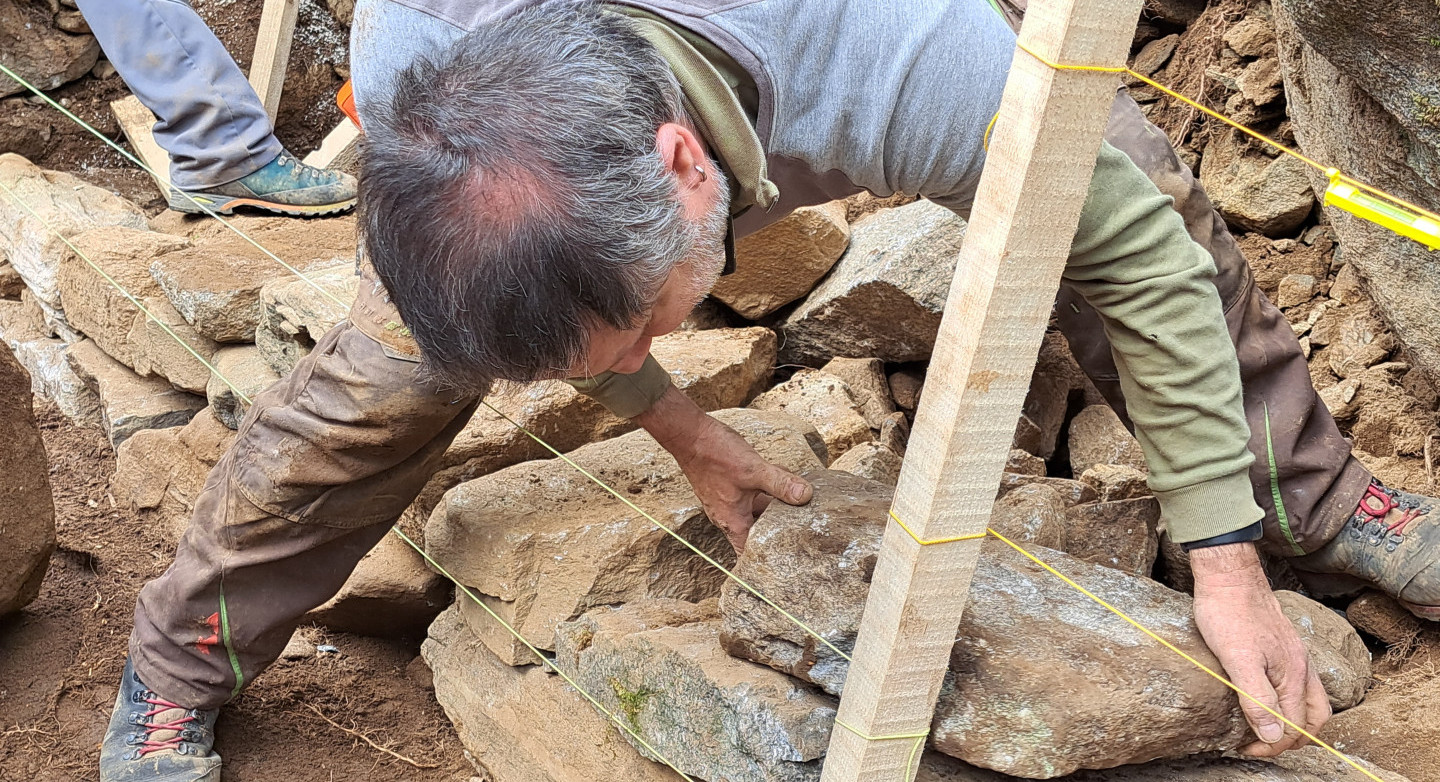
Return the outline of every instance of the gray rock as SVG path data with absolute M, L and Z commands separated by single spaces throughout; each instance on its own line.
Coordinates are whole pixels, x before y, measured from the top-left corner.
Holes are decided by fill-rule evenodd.
M 900 208 L 883 210 L 862 219 L 852 227 L 851 245 L 826 279 L 782 322 L 781 361 L 818 366 L 836 356 L 876 357 L 888 362 L 927 360 L 933 348 L 951 278 L 965 231 L 965 222 L 951 211 L 929 201 L 918 201 Z
M 4 543 L 0 548 L 0 617 L 23 608 L 36 598 L 56 544 L 55 516 L 49 480 L 49 460 L 32 412 L 31 382 L 25 370 L 4 346 L 0 346 L 0 436 L 6 445 L 0 449 L 0 528 Z
M 733 273 L 720 278 L 711 295 L 748 319 L 757 320 L 806 295 L 839 259 L 849 243 L 850 233 L 844 201 L 800 208 L 781 220 L 736 242 L 736 267 Z
M 63 414 L 80 425 L 100 428 L 102 424 L 99 396 L 74 372 L 66 358 L 67 343 L 51 337 L 44 331 L 44 317 L 33 301 L 27 303 L 0 300 L 0 337 L 30 375 L 32 393 L 52 401 Z
M 154 232 L 120 227 L 106 227 L 87 230 L 70 238 L 76 252 L 67 253 L 61 261 L 58 277 L 58 289 L 67 322 L 89 337 L 110 356 L 133 369 L 136 363 L 130 343 L 130 336 L 137 316 L 144 317 L 139 308 L 132 303 L 126 292 L 141 301 L 162 296 L 162 291 L 147 269 L 154 258 L 188 247 L 189 242 L 183 238 Z
M 1217 134 L 1207 146 L 1202 157 L 1200 178 L 1216 207 L 1227 222 L 1244 230 L 1257 231 L 1273 238 L 1289 235 L 1305 221 L 1315 204 L 1315 195 L 1311 188 L 1308 165 L 1286 154 L 1272 158 L 1253 148 L 1239 131 L 1228 130 Z
M 329 268 L 309 271 L 308 281 L 292 277 L 277 278 L 265 284 L 259 293 L 261 315 L 255 331 L 255 344 L 271 369 L 279 375 L 288 374 L 299 360 L 308 354 L 318 340 L 347 317 L 350 304 L 358 291 L 360 280 L 353 263 L 346 262 Z
M 820 760 L 827 746 L 835 713 L 835 700 L 768 668 L 728 656 L 717 641 L 719 623 L 713 602 L 697 605 L 671 600 L 646 600 L 616 609 L 601 608 L 556 628 L 556 666 L 566 670 L 607 709 L 620 715 L 652 747 L 683 772 L 704 779 L 722 779 L 734 782 L 813 782 L 819 779 Z M 651 755 L 636 739 L 624 735 L 642 754 Z
M 453 606 L 432 623 L 422 649 L 424 660 L 433 671 L 435 694 L 470 754 L 489 772 L 485 778 L 497 782 L 598 782 L 618 779 L 627 782 L 679 782 L 682 778 L 666 766 L 647 760 L 621 740 L 621 731 L 560 678 L 539 667 L 514 668 L 500 660 L 472 634 L 470 626 Z M 613 692 L 606 682 L 604 691 Z
M 205 399 L 176 389 L 160 378 L 143 378 L 102 351 L 93 341 L 86 340 L 70 346 L 65 353 L 71 368 L 79 378 L 99 396 L 102 427 L 116 448 L 139 430 L 184 426 L 205 404 Z
M 252 400 L 260 393 L 278 381 L 280 377 L 270 366 L 256 345 L 235 345 L 219 349 L 214 358 L 213 363 L 221 376 L 211 376 L 205 389 L 208 400 L 217 418 L 229 429 L 237 429 L 250 405 L 244 398 Z
M 1063 778 L 1068 782 L 1373 782 L 1372 779 L 1320 747 L 1308 746 L 1269 760 L 1223 757 L 1214 752 L 1175 760 L 1164 760 L 1097 771 L 1080 771 Z M 935 752 L 927 752 L 923 760 L 915 782 L 1019 782 L 1019 778 L 972 766 Z M 1386 782 L 1410 782 L 1405 776 L 1375 766 L 1363 760 L 1357 762 Z
M 1047 779 L 1085 768 L 1101 768 L 1236 747 L 1247 739 L 1248 729 L 1235 696 L 1225 687 L 1000 542 L 988 540 L 976 570 L 932 730 L 932 746 L 968 762 L 1018 776 Z M 805 508 L 772 505 L 756 524 L 736 573 L 847 652 L 857 631 L 889 505 L 889 488 L 832 473 L 832 480 L 816 480 L 816 498 Z M 722 644 L 733 654 L 764 663 L 835 692 L 842 688 L 847 666 L 842 658 L 744 591 L 728 585 L 722 595 Z M 1220 665 L 1205 647 L 1193 623 L 1190 598 L 1152 582 L 1032 544 L 1029 551 L 1212 668 Z M 1335 668 L 1331 696 L 1347 703 L 1354 695 L 1353 682 L 1368 675 L 1349 640 L 1328 623 L 1317 632 L 1327 610 L 1295 596 L 1283 598 L 1288 613 L 1316 656 Z
M 133 204 L 100 188 L 85 183 L 70 174 L 43 170 L 18 155 L 0 154 L 0 179 L 26 206 L 22 207 L 9 197 L 0 198 L 0 256 L 8 261 L 38 300 L 47 320 L 64 324 L 58 281 L 60 262 L 71 252 L 61 237 L 69 238 L 89 229 L 99 227 L 120 227 L 138 230 L 148 229 L 143 212 Z M 1 9 L 14 0 L 0 0 Z
M 11 0 L 0 0 L 0 30 L 6 31 L 4 45 L 0 50 L 0 61 L 19 76 L 45 91 L 53 90 L 88 73 L 96 63 L 101 53 L 98 41 L 91 35 L 70 35 L 53 25 L 50 16 L 40 5 Z M 29 94 L 28 90 L 16 81 L 0 74 L 0 98 L 16 94 Z
M 617 500 L 566 463 L 554 459 L 520 464 L 460 485 L 446 493 L 425 527 L 425 547 L 462 584 L 513 605 L 514 624 L 536 647 L 551 648 L 555 626 L 595 607 L 654 597 L 700 600 L 717 594 L 724 576 L 649 520 Z M 675 461 L 646 432 L 637 432 L 577 449 L 569 457 L 685 539 L 722 563 L 733 561 L 733 552 L 722 533 L 710 523 Z M 813 427 L 783 413 L 734 410 L 719 413 L 716 417 L 745 436 L 768 461 L 798 472 L 820 466 Z
M 807 421 L 816 427 L 827 446 L 829 461 L 833 462 L 854 446 L 873 439 L 871 426 L 863 413 L 863 406 L 845 382 L 839 378 L 822 371 L 802 369 L 789 380 L 758 396 L 749 406 L 754 409 L 780 411 Z

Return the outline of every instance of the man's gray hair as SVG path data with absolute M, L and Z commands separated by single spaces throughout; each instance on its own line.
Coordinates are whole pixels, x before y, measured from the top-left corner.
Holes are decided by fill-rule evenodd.
M 483 27 L 459 40 L 438 62 L 421 59 L 397 77 L 391 102 L 366 116 L 359 208 L 366 252 L 421 349 L 426 374 L 448 386 L 481 390 L 496 380 L 531 380 L 564 371 L 585 354 L 590 329 L 602 324 L 621 330 L 642 325 L 667 275 L 693 246 L 694 232 L 683 219 L 675 178 L 667 172 L 655 142 L 661 124 L 684 120 L 680 90 L 666 62 L 624 17 L 592 6 L 547 3 Z

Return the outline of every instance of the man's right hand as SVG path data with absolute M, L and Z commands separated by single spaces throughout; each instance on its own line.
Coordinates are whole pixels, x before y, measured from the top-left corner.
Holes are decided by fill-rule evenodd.
M 1270 587 L 1253 544 L 1241 543 L 1192 550 L 1190 559 L 1195 578 L 1194 616 L 1203 637 L 1234 685 L 1314 736 L 1331 716 L 1328 697 L 1308 659 L 1308 653 L 1293 626 L 1284 615 Z M 1272 757 L 1309 741 L 1292 727 L 1286 725 L 1255 701 L 1241 694 L 1240 703 L 1251 728 L 1260 739 L 1240 749 L 1241 753 L 1255 757 Z

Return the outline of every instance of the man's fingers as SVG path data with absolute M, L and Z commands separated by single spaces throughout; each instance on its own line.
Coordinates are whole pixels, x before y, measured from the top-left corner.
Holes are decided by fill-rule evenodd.
M 796 475 L 774 465 L 767 465 L 762 482 L 762 489 L 765 493 L 790 505 L 802 505 L 810 501 L 813 494 L 813 488 L 808 482 Z
M 1306 691 L 1307 712 L 1304 727 L 1312 736 L 1316 736 L 1333 714 L 1328 695 L 1316 672 L 1312 669 Z
M 1247 661 L 1244 665 L 1226 665 L 1226 669 L 1231 675 L 1231 679 L 1238 688 L 1260 702 L 1243 695 L 1239 698 L 1243 713 L 1255 734 L 1263 742 L 1260 746 L 1277 744 L 1284 738 L 1285 726 L 1271 711 L 1280 712 L 1280 700 L 1267 675 L 1262 659 Z

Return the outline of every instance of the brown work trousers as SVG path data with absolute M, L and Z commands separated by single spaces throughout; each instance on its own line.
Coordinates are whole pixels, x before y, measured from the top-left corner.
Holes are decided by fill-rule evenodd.
M 441 394 L 416 378 L 417 364 L 388 345 L 383 321 L 393 316 L 378 285 L 365 283 L 348 321 L 327 334 L 287 378 L 257 397 L 233 445 L 209 477 L 170 569 L 140 592 L 130 650 L 137 673 L 161 696 L 191 708 L 213 708 L 227 701 L 277 657 L 303 615 L 334 596 L 363 555 L 381 539 L 434 472 L 444 451 L 476 409 L 477 397 Z M 1312 551 L 1336 534 L 1359 500 L 1369 480 L 1312 387 L 1306 364 L 1290 325 L 1257 289 L 1250 269 L 1210 201 L 1159 130 L 1147 122 L 1134 102 L 1123 93 L 1115 105 L 1106 138 L 1131 158 L 1175 204 L 1193 238 L 1211 252 L 1218 268 L 1216 282 L 1239 357 L 1255 462 L 1251 472 L 1257 502 L 1266 510 L 1264 546 L 1273 553 L 1291 555 Z M 1058 311 L 1061 325 L 1081 365 L 1121 416 L 1125 410 L 1115 365 L 1098 315 L 1075 293 L 1062 289 Z

